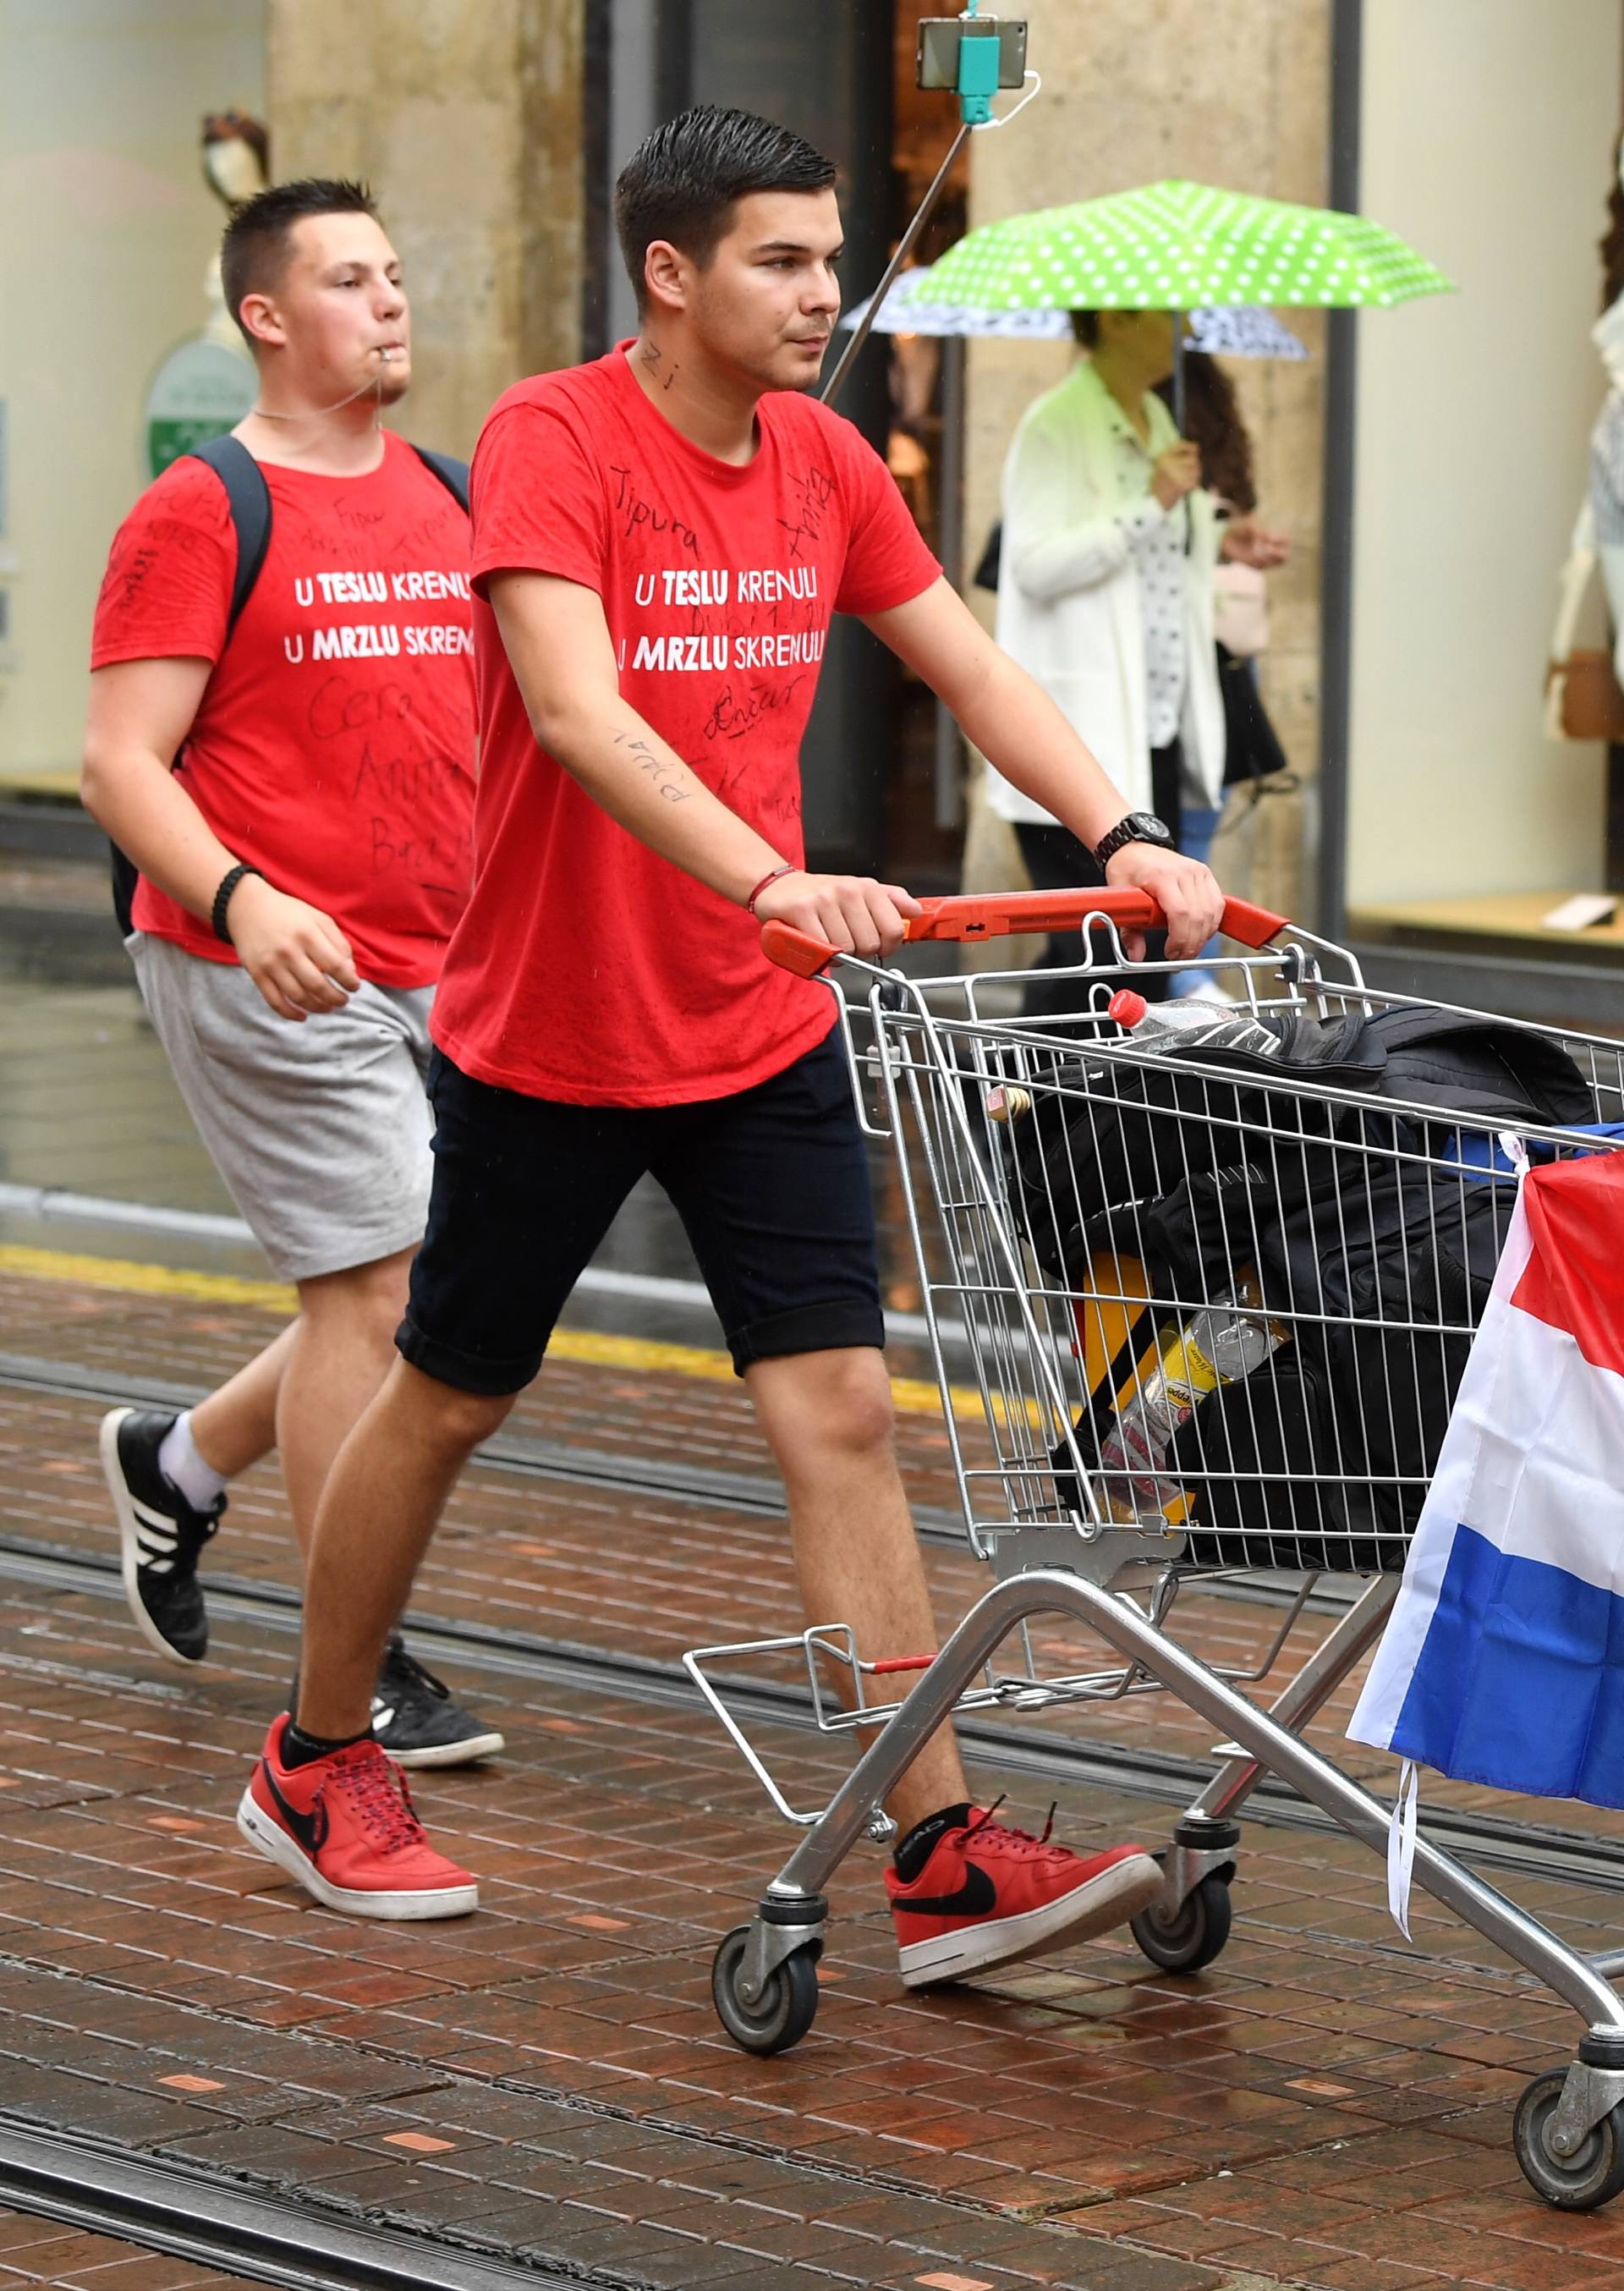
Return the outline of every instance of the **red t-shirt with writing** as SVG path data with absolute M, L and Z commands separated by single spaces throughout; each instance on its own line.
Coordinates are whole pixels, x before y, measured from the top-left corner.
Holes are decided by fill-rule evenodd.
M 329 913 L 347 936 L 362 977 L 389 986 L 433 984 L 470 885 L 475 752 L 469 518 L 406 442 L 386 432 L 383 462 L 365 478 L 339 478 L 262 464 L 272 506 L 266 561 L 229 645 L 225 641 L 237 544 L 221 480 L 201 461 L 180 458 L 143 494 L 116 535 L 94 620 L 92 667 L 141 658 L 198 657 L 215 663 L 182 754 L 180 779 L 221 841 L 276 887 Z M 236 959 L 210 927 L 142 878 L 133 910 L 136 927 L 215 961 Z
M 599 592 L 615 652 L 622 695 L 726 803 L 789 860 L 803 858 L 799 754 L 832 611 L 870 615 L 909 601 L 940 575 L 882 462 L 852 425 L 808 397 L 774 392 L 760 401 L 757 453 L 743 468 L 721 462 L 687 440 L 644 396 L 620 346 L 598 362 L 526 381 L 498 399 L 473 461 L 475 638 L 482 756 L 473 895 L 448 954 L 431 1030 L 449 1057 L 475 1078 L 544 1099 L 631 1105 L 685 1103 L 736 1093 L 778 1073 L 824 1038 L 833 1020 L 827 991 L 769 965 L 752 917 L 647 848 L 616 824 L 536 742 L 484 591 L 484 576 L 503 568 L 557 574 Z

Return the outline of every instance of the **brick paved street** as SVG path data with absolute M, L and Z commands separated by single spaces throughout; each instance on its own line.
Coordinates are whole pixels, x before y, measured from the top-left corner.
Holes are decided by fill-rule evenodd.
M 417 1796 L 437 1835 L 480 1875 L 486 1908 L 464 1925 L 389 1930 L 341 1920 L 307 1903 L 242 1845 L 230 1819 L 244 1770 L 292 1667 L 292 1612 L 221 1602 L 211 1664 L 185 1675 L 150 1659 L 105 1583 L 30 1580 L 17 1546 L 106 1558 L 113 1548 L 90 1442 L 101 1400 L 0 1387 L 0 2095 L 10 2112 L 477 2248 L 549 2257 L 633 2284 L 767 2286 L 808 2274 L 873 2286 L 1072 2284 L 1137 2291 L 1278 2281 L 1361 2290 L 1453 2281 L 1541 2291 L 1624 2268 L 1624 2218 L 1553 2215 L 1527 2191 L 1509 2151 L 1508 2110 L 1529 2075 L 1572 2056 L 1572 2018 L 1427 1903 L 1408 1951 L 1387 1922 L 1379 1865 L 1340 1837 L 1257 1821 L 1247 1829 L 1229 1949 L 1201 1977 L 1162 1976 L 1116 1936 L 961 1990 L 911 1997 L 900 1988 L 872 1847 L 840 1872 L 817 2023 L 796 2052 L 762 2062 L 728 2043 L 708 2001 L 710 1953 L 783 1859 L 788 1837 L 704 1714 L 520 1668 L 451 1667 L 508 1732 L 509 1754 L 486 1768 L 422 1780 Z M 730 1385 L 567 1362 L 552 1369 L 514 1420 L 515 1441 L 678 1462 L 736 1475 L 740 1508 L 485 1467 L 470 1474 L 421 1588 L 425 1617 L 668 1662 L 688 1643 L 788 1628 L 793 1618 L 783 1525 L 760 1505 L 766 1460 Z M 66 1364 L 116 1390 L 119 1374 L 203 1385 L 261 1342 L 273 1322 L 245 1306 L 15 1276 L 0 1279 L 6 1356 Z M 211 1564 L 245 1589 L 292 1581 L 276 1476 L 261 1469 L 239 1490 Z M 1200 1758 L 1211 1732 L 1157 1697 L 1068 1718 L 1073 1736 Z M 1057 1824 L 1072 1839 L 1166 1836 L 1168 1806 L 1065 1781 Z M 1566 1934 L 1602 1946 L 1619 1898 L 1604 1888 L 1524 1877 L 1512 1890 Z M 845 1763 L 841 1743 L 771 1726 L 760 1736 L 796 1803 L 820 1804 Z M 1189 1603 L 1194 1642 L 1233 1655 L 1274 1626 L 1259 1603 L 1205 1598 Z M 951 1502 L 939 1423 L 903 1419 L 909 1478 L 928 1504 Z M 935 1539 L 929 1560 L 945 1620 L 976 1596 L 982 1571 Z M 0 2243 L 0 2280 L 80 2281 L 84 2257 L 44 2273 L 40 2245 Z M 205 2279 L 166 2260 L 151 2278 L 106 2264 L 89 2280 L 178 2286 Z M 1016 1816 L 1041 1825 L 1049 1787 L 1019 1781 Z M 1527 1805 L 1528 1818 L 1582 1836 L 1578 1808 Z M 1435 1805 L 1507 1802 L 1432 1786 Z
M 72 2287 L 72 2291 L 221 2291 L 221 2287 L 238 2285 L 247 2279 L 143 2250 L 137 2246 L 36 2217 L 0 2210 L 0 2286 L 39 2285 Z

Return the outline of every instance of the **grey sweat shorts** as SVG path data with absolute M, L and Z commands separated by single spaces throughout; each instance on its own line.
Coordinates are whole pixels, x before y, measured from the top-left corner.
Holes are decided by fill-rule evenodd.
M 167 940 L 137 932 L 127 941 L 144 1003 L 202 1140 L 278 1279 L 298 1282 L 374 1261 L 418 1244 L 424 1231 L 430 1184 L 432 1122 L 423 1084 L 431 1049 L 426 1026 L 434 989 L 399 989 L 364 983 L 342 1010 L 293 1022 L 274 1016 L 243 969 L 189 954 Z

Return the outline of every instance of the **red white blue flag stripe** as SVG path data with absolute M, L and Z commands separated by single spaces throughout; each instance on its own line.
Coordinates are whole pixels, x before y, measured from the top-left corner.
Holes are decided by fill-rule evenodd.
M 1411 1547 L 1399 1596 L 1348 1730 L 1350 1737 L 1458 1777 L 1511 1791 L 1624 1807 L 1624 1154 L 1608 1154 L 1528 1170 Z

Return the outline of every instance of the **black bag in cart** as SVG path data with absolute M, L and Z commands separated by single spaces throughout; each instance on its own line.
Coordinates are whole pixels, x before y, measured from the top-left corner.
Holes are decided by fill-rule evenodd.
M 1257 1121 L 1256 1158 L 1220 1170 L 1207 1166 L 1218 1131 L 1209 1118 L 1179 1134 L 1165 1128 L 1170 1076 L 1153 1073 L 1161 1104 L 1145 1101 L 1109 1135 L 1148 1146 L 1153 1184 L 1181 1163 L 1172 1186 L 1118 1212 L 1112 1223 L 1144 1258 L 1154 1294 L 1189 1301 L 1234 1294 L 1244 1273 L 1256 1280 L 1264 1311 L 1290 1317 L 1292 1338 L 1248 1376 L 1210 1392 L 1175 1440 L 1168 1467 L 1193 1496 L 1187 1555 L 1193 1564 L 1334 1568 L 1360 1572 L 1402 1569 L 1515 1202 L 1511 1184 L 1465 1172 L 1447 1142 L 1458 1129 L 1507 1123 L 1568 1126 L 1595 1121 L 1595 1096 L 1572 1059 L 1548 1038 L 1491 1019 L 1415 1005 L 1306 1035 L 1333 1087 L 1363 1060 L 1363 1092 L 1402 1101 L 1392 1115 L 1269 1091 L 1266 1073 L 1235 1094 L 1235 1123 Z M 1314 1021 L 1287 1020 L 1281 1078 L 1301 1074 L 1295 1056 Z M 1173 1099 L 1193 1082 L 1168 1058 Z M 1202 1082 L 1208 1115 L 1219 1085 Z M 1096 1407 L 1090 1443 L 1105 1436 Z
M 1502 1181 L 1469 1179 L 1431 1162 L 1351 1154 L 1336 1164 L 1334 1177 L 1259 1226 L 1256 1270 L 1265 1309 L 1295 1315 L 1293 1338 L 1248 1377 L 1210 1392 L 1174 1443 L 1174 1469 L 1196 1495 L 1187 1555 L 1194 1564 L 1323 1567 L 1362 1572 L 1402 1569 L 1509 1225 L 1515 1189 Z
M 1246 1162 L 1259 1164 L 1283 1209 L 1306 1190 L 1332 1182 L 1345 1146 L 1387 1151 L 1410 1133 L 1425 1152 L 1433 1130 L 1424 1113 L 1435 1109 L 1440 1134 L 1460 1124 L 1580 1124 L 1596 1121 L 1595 1095 L 1572 1059 L 1548 1038 L 1501 1021 L 1425 1004 L 1319 1019 L 1296 1010 L 1260 1014 L 1282 1041 L 1278 1055 L 1176 1046 L 1154 1057 L 1056 1057 L 1048 1073 L 1036 1074 L 1033 1112 L 1008 1130 L 1013 1175 L 1034 1255 L 1049 1275 L 1081 1286 L 1089 1256 L 1082 1233 L 1093 1219 L 1129 1203 L 1156 1204 L 1186 1183 Z M 1322 1094 L 1341 1090 L 1422 1109 L 1403 1132 L 1398 1119 Z

